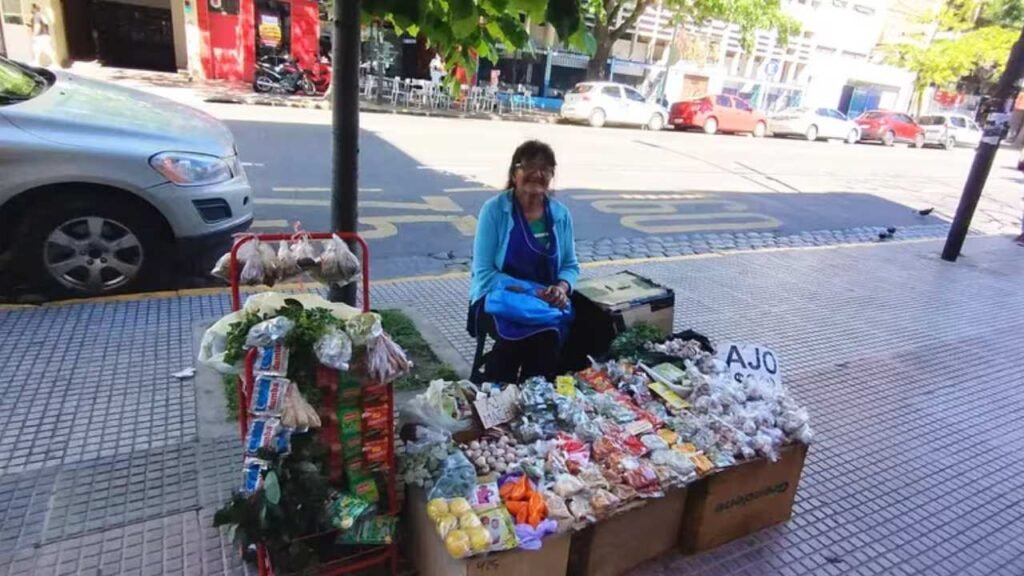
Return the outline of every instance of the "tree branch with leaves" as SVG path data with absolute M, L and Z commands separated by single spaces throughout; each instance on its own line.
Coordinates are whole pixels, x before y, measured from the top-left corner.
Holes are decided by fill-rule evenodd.
M 691 22 L 700 26 L 716 19 L 740 26 L 741 44 L 745 50 L 752 50 L 757 31 L 775 32 L 780 45 L 786 45 L 790 37 L 801 29 L 798 22 L 783 12 L 780 0 L 662 0 L 661 5 L 674 13 L 674 23 Z M 594 44 L 593 54 L 588 65 L 587 79 L 603 79 L 606 75 L 606 63 L 616 42 L 632 29 L 646 10 L 656 4 L 656 0 L 583 0 L 583 8 L 594 20 L 593 31 Z M 619 22 L 617 18 L 627 10 L 630 14 Z

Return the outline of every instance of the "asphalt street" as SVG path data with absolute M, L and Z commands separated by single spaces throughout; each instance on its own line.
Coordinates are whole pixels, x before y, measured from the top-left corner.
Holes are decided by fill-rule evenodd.
M 364 113 L 361 117 L 359 214 L 360 230 L 370 241 L 375 278 L 439 273 L 464 267 L 468 260 L 478 211 L 485 200 L 503 188 L 512 152 L 524 139 L 537 138 L 553 145 L 559 161 L 554 188 L 573 213 L 578 240 L 623 242 L 689 234 L 755 232 L 782 235 L 816 231 L 839 231 L 872 226 L 912 227 L 951 220 L 974 153 L 967 148 L 951 151 L 752 137 L 628 129 L 419 117 Z M 331 116 L 324 111 L 207 104 L 206 109 L 226 121 L 234 133 L 255 192 L 257 232 L 291 230 L 298 221 L 305 230 L 329 229 Z M 974 225 L 980 232 L 1007 233 L 1020 229 L 1022 176 L 1016 170 L 1016 152 L 1000 151 Z M 916 210 L 935 207 L 933 214 L 921 217 Z

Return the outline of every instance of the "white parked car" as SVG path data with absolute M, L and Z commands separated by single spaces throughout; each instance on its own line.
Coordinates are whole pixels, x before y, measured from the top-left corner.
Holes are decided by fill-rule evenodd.
M 799 136 L 811 141 L 822 139 L 839 139 L 851 144 L 857 142 L 860 137 L 860 130 L 856 123 L 837 110 L 829 108 L 800 108 L 786 109 L 769 117 L 768 130 L 775 136 Z
M 629 86 L 611 82 L 584 82 L 576 85 L 565 97 L 560 113 L 563 119 L 576 122 L 586 122 L 595 127 L 600 127 L 606 124 L 635 125 L 655 130 L 661 130 L 666 124 L 668 112 L 665 108 L 655 103 L 647 101 L 638 91 Z
M 919 117 L 916 122 L 924 129 L 925 145 L 938 145 L 950 151 L 957 146 L 976 147 L 980 142 L 982 131 L 978 125 L 969 117 L 961 114 L 945 113 L 938 113 Z

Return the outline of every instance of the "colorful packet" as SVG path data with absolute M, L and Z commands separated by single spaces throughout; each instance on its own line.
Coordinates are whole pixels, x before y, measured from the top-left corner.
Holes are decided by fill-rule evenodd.
M 649 389 L 661 398 L 671 410 L 676 412 L 690 408 L 689 403 L 673 391 L 665 384 L 661 382 L 655 381 L 649 384 Z
M 282 428 L 279 419 L 275 418 L 260 419 L 255 417 L 250 423 L 245 446 L 245 453 L 250 456 L 255 456 L 261 448 L 267 448 L 279 451 L 280 445 L 276 438 Z
M 372 503 L 376 504 L 380 499 L 380 493 L 376 482 L 372 475 L 366 473 L 360 470 L 352 469 L 347 470 L 348 490 L 358 497 Z
M 558 394 L 572 398 L 576 396 L 575 377 L 568 375 L 564 375 L 556 377 L 555 386 Z
M 388 415 L 388 408 L 385 403 L 384 405 L 364 407 L 362 413 L 362 420 L 363 430 L 367 435 L 379 433 L 387 433 L 389 420 Z
M 256 416 L 279 416 L 283 408 L 285 398 L 290 384 L 289 380 L 271 375 L 260 375 L 256 379 L 253 387 L 250 406 L 250 413 Z
M 338 410 L 338 414 L 340 433 L 340 437 L 344 456 L 346 461 L 362 459 L 362 427 L 361 412 L 359 408 L 342 406 Z
M 269 467 L 266 461 L 256 458 L 246 457 L 243 464 L 241 492 L 246 495 L 250 495 L 262 487 L 263 481 L 263 472 Z
M 361 383 L 358 378 L 347 372 L 335 372 L 337 376 L 335 382 L 338 392 L 338 401 L 342 406 L 353 407 L 358 407 L 362 398 L 363 393 Z
M 598 392 L 604 392 L 615 388 L 609 376 L 604 372 L 590 367 L 578 373 L 578 378 L 584 382 L 590 388 Z
M 518 546 L 519 542 L 516 534 L 514 521 L 504 505 L 499 505 L 491 508 L 476 511 L 477 516 L 490 535 L 490 542 L 489 551 L 497 551 L 513 549 Z
M 332 526 L 337 529 L 342 530 L 350 530 L 358 519 L 373 507 L 370 503 L 353 495 L 343 493 L 337 495 L 328 502 L 327 509 L 328 517 Z
M 286 347 L 279 343 L 272 346 L 262 347 L 258 349 L 254 371 L 262 373 L 269 373 L 283 376 L 287 375 L 289 351 Z
M 653 424 L 647 420 L 638 420 L 628 423 L 623 426 L 626 432 L 631 435 L 636 436 L 649 433 L 654 430 Z
M 374 516 L 361 519 L 353 530 L 343 532 L 337 539 L 337 544 L 353 544 L 374 545 L 389 544 L 393 542 L 397 524 L 397 518 L 390 516 Z
M 365 463 L 368 467 L 373 468 L 386 464 L 388 455 L 388 440 L 386 438 L 382 439 L 365 441 L 362 448 L 363 458 Z

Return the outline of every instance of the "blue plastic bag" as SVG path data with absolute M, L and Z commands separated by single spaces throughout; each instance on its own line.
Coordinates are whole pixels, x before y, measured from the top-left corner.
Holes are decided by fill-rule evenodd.
M 484 311 L 497 318 L 529 326 L 548 326 L 555 327 L 572 320 L 573 314 L 571 303 L 563 310 L 550 305 L 536 294 L 545 287 L 533 282 L 515 279 L 501 279 L 486 297 Z

